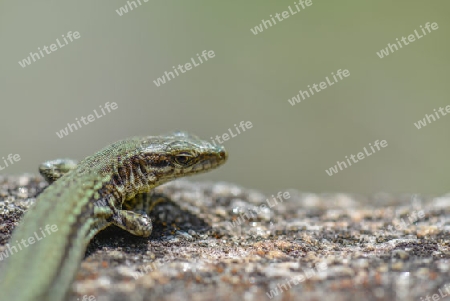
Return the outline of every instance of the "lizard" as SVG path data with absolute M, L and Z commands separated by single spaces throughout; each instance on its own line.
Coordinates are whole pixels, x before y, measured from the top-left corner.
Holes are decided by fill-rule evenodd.
M 42 193 L 38 195 L 34 204 L 25 214 L 21 222 L 13 232 L 11 242 L 26 241 L 40 231 L 51 226 L 57 227 L 57 231 L 11 255 L 0 274 L 0 301 L 63 301 L 67 296 L 89 242 L 98 232 L 111 225 L 115 225 L 137 236 L 148 237 L 152 231 L 152 221 L 146 214 L 152 207 L 152 189 L 159 185 L 178 178 L 208 171 L 221 165 L 229 158 L 224 146 L 212 144 L 186 132 L 175 131 L 166 135 L 141 137 L 134 137 L 116 142 L 79 162 L 67 159 L 61 159 L 45 162 L 39 168 L 41 174 L 50 184 Z

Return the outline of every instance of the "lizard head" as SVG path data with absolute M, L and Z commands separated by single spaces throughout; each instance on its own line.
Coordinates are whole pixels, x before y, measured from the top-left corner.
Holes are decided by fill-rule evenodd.
M 141 153 L 144 157 L 147 164 L 147 170 L 150 176 L 155 178 L 157 183 L 160 184 L 176 178 L 182 177 L 208 171 L 212 169 L 216 168 L 226 162 L 228 155 L 223 146 L 216 146 L 195 136 L 185 132 L 176 131 L 165 135 L 154 137 L 148 137 L 142 142 Z

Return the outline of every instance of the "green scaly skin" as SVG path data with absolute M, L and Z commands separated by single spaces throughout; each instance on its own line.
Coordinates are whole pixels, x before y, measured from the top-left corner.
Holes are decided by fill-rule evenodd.
M 54 182 L 38 196 L 36 203 L 26 214 L 12 236 L 10 246 L 17 246 L 17 242 L 26 241 L 37 234 L 41 239 L 14 253 L 9 255 L 1 272 L 0 285 L 0 301 L 61 301 L 65 299 L 84 255 L 89 241 L 101 230 L 111 225 L 115 225 L 135 235 L 147 237 L 151 234 L 152 226 L 151 219 L 145 214 L 149 208 L 148 197 L 141 197 L 149 194 L 154 187 L 174 179 L 214 169 L 227 161 L 227 153 L 223 147 L 215 146 L 192 135 L 182 132 L 175 132 L 168 135 L 130 138 L 113 144 L 78 163 L 70 160 L 55 160 L 42 164 L 40 168 L 41 174 L 50 182 Z M 56 225 L 57 231 L 49 232 L 51 225 Z M 139 211 L 125 210 L 139 207 Z M 44 238 L 42 232 L 47 234 Z

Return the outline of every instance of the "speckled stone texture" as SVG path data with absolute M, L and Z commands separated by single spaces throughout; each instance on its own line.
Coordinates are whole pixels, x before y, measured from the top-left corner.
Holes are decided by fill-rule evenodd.
M 275 191 L 273 197 L 229 183 L 198 183 L 183 180 L 160 186 L 157 190 L 170 197 L 173 201 L 158 205 L 151 215 L 154 221 L 154 229 L 150 238 L 135 237 L 116 227 L 107 228 L 92 240 L 72 288 L 71 300 L 107 301 L 138 300 L 384 300 L 416 300 L 435 301 L 450 297 L 450 237 L 450 196 L 434 196 L 378 194 L 368 198 L 349 194 L 312 194 L 289 190 Z M 28 207 L 46 186 L 40 177 L 32 175 L 17 176 L 0 176 L 0 252 L 4 251 L 11 233 Z

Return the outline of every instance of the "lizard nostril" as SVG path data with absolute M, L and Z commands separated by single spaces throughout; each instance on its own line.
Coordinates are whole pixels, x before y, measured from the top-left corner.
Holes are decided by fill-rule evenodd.
M 228 156 L 228 154 L 225 149 L 222 149 L 219 153 L 220 158 L 223 160 L 227 160 Z

